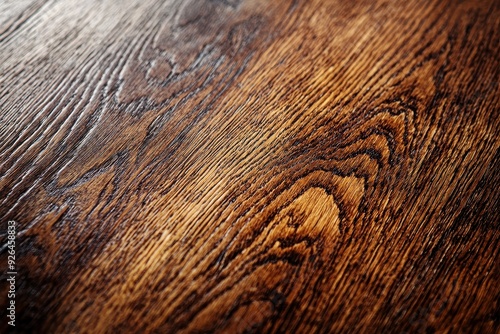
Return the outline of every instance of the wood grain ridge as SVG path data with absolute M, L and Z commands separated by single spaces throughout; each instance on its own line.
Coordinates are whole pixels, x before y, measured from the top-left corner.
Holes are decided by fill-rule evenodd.
M 16 332 L 23 333 L 494 333 L 500 332 L 500 2 L 493 0 L 435 1 L 245 0 L 133 1 L 24 0 L 0 3 L 0 263 L 7 263 L 7 221 L 16 220 Z M 6 270 L 0 271 L 1 331 L 8 332 Z

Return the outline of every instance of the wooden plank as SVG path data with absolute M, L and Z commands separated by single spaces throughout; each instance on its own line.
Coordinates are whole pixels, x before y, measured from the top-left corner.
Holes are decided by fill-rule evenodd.
M 16 221 L 16 331 L 34 333 L 121 333 L 278 332 L 301 333 L 355 332 L 389 333 L 452 332 L 498 333 L 500 329 L 500 219 L 500 88 L 500 2 L 494 0 L 436 1 L 243 0 L 198 1 L 100 1 L 8 1 L 0 4 L 0 202 L 2 285 L 1 309 L 8 307 L 8 220 Z M 5 310 L 1 330 L 9 328 Z

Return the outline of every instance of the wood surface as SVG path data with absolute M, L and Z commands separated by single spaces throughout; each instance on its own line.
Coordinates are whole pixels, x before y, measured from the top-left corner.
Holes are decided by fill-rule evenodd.
M 7 331 L 6 304 L 7 220 L 17 221 L 16 332 L 27 333 L 500 333 L 500 0 L 393 1 L 243 0 L 138 1 L 9 0 L 0 2 L 0 151 L 1 331 Z

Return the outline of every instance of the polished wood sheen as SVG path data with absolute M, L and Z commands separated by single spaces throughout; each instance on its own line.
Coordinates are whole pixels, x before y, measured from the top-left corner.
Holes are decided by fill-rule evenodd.
M 16 220 L 16 331 L 24 333 L 500 333 L 500 2 L 495 0 L 398 1 L 242 0 L 139 1 L 9 0 L 0 2 L 0 126 L 1 320 L 0 331 L 7 331 L 7 221 Z

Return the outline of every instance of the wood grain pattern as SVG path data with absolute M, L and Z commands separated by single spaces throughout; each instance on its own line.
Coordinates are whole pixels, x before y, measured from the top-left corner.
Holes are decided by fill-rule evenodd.
M 6 262 L 7 220 L 17 220 L 17 331 L 29 333 L 348 333 L 500 332 L 500 2 L 495 0 L 427 1 L 214 0 L 124 1 L 7 1 L 0 4 L 0 210 L 2 267 Z M 1 308 L 5 311 L 7 288 L 2 268 Z M 7 330 L 5 315 L 0 328 Z

